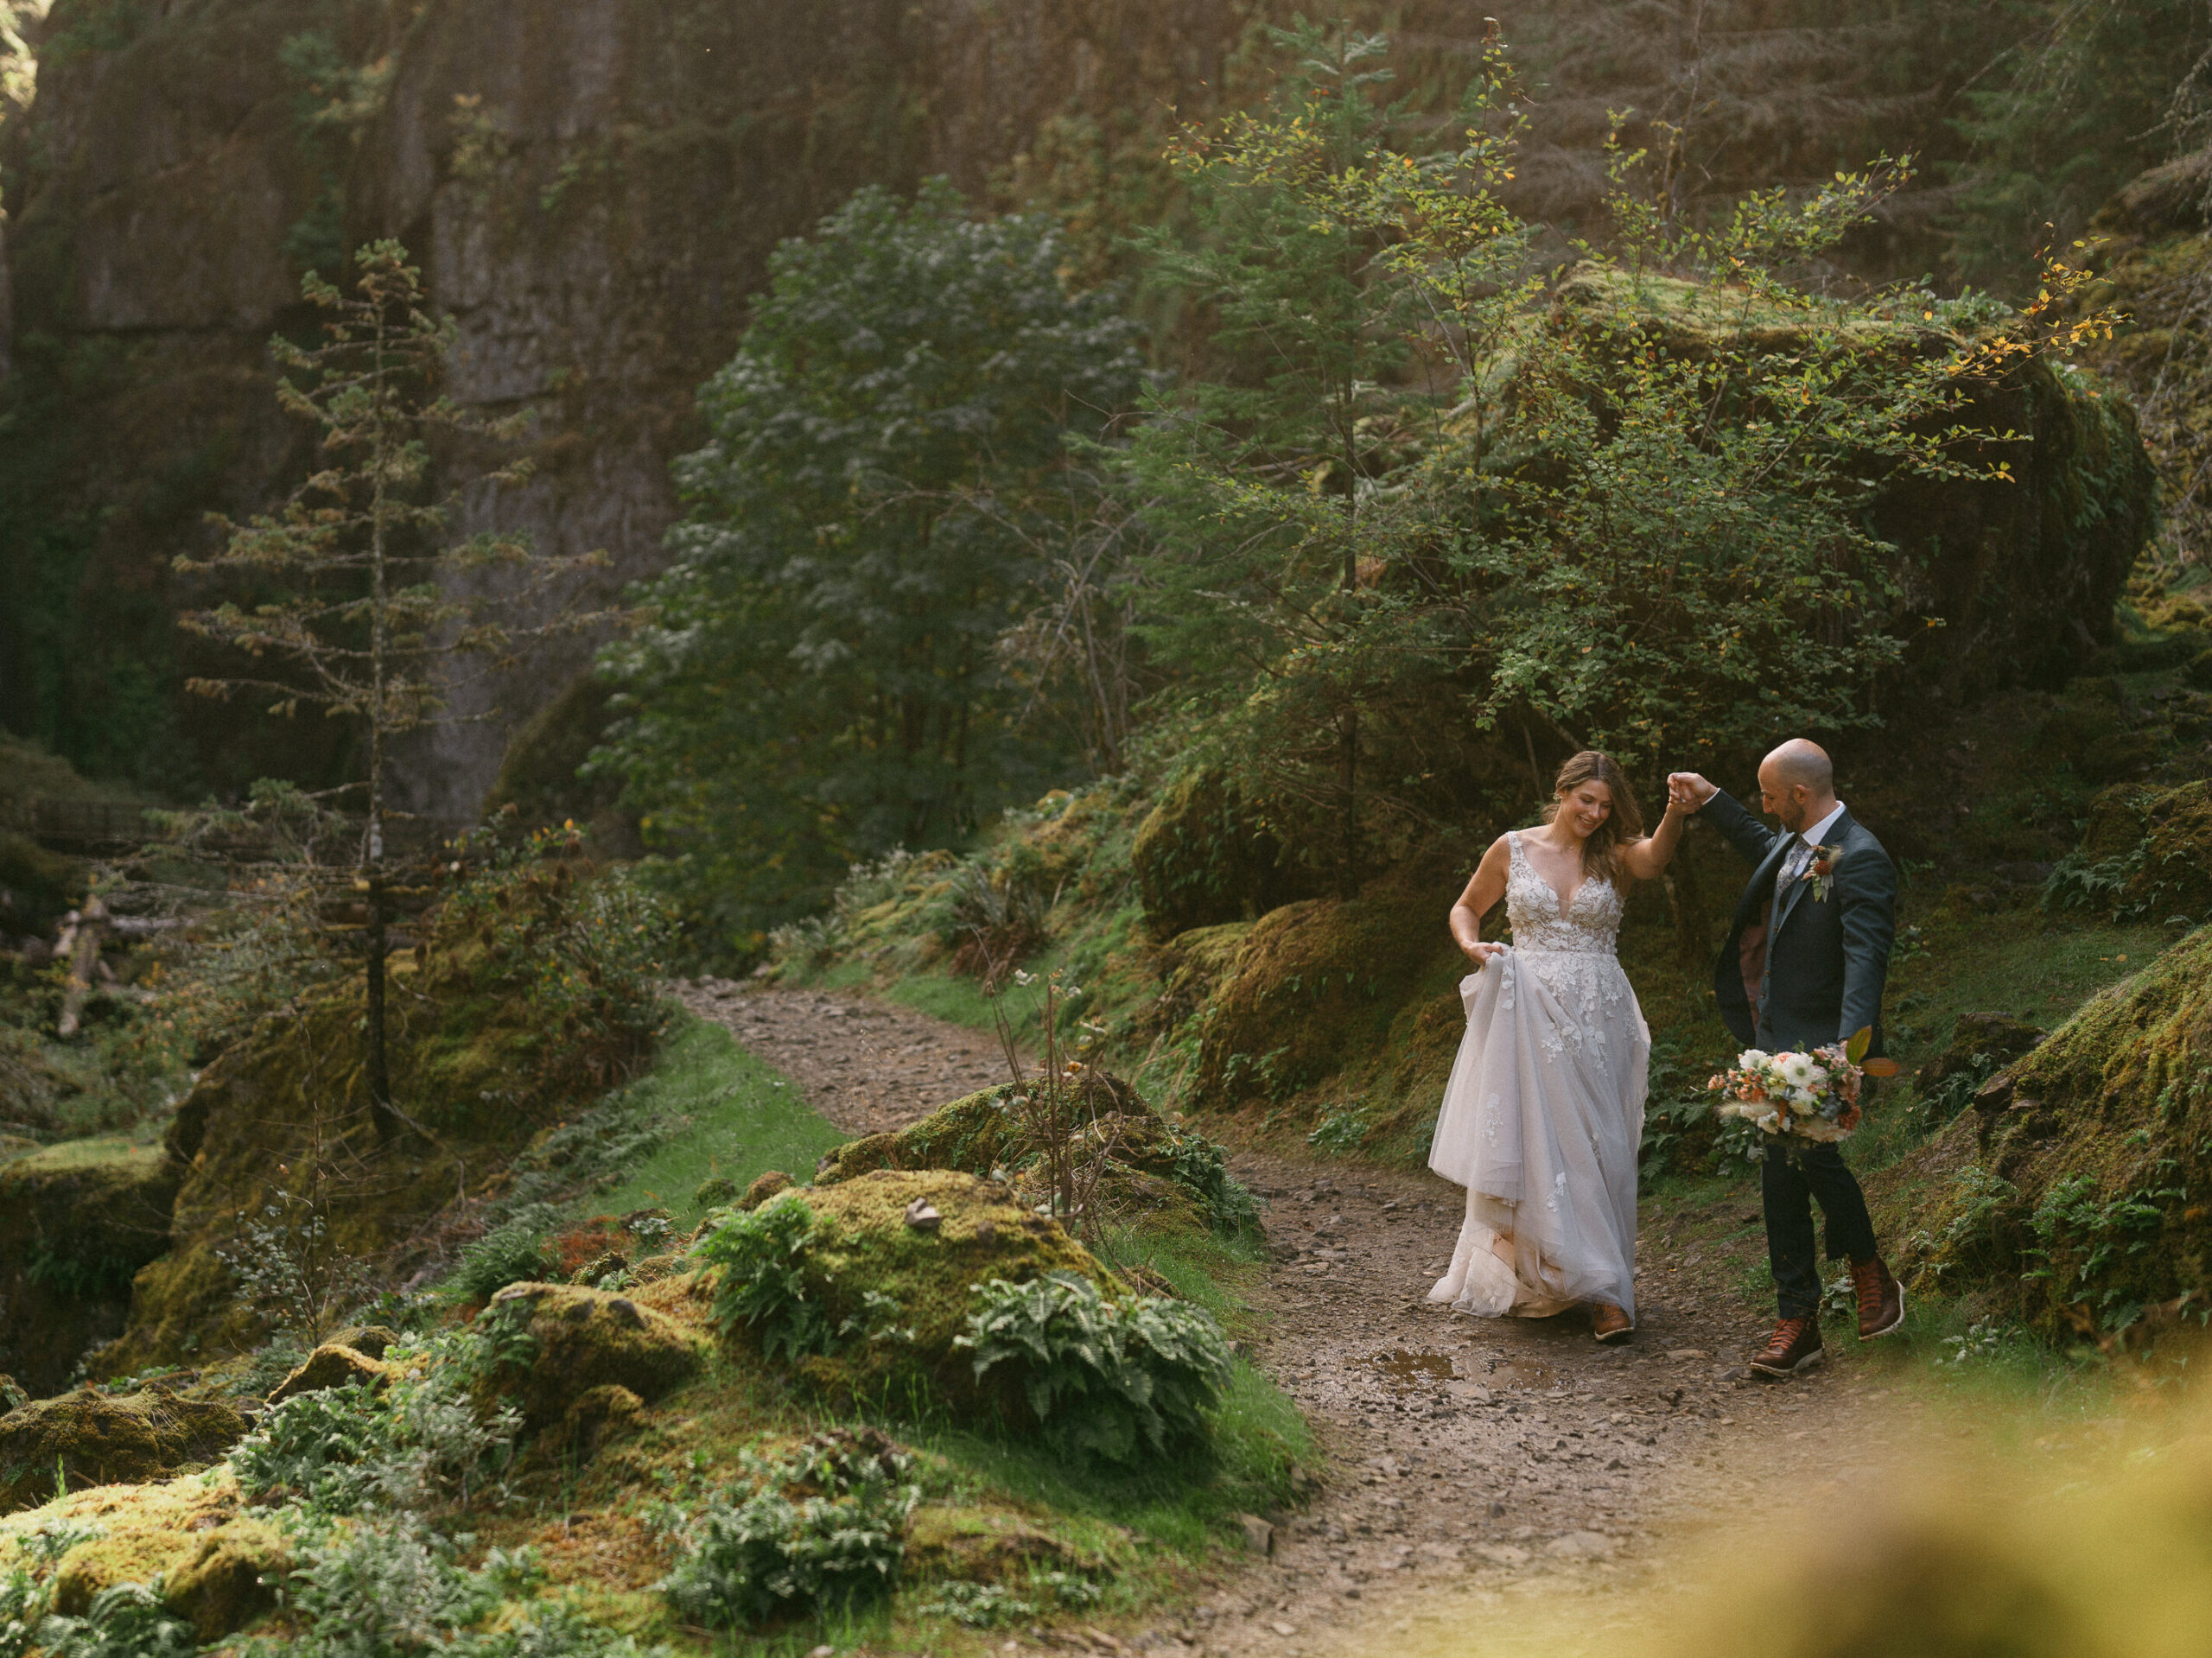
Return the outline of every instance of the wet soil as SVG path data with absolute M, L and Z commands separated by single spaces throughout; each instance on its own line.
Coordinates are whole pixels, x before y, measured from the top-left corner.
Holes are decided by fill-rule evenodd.
M 1321 1653 L 1450 1632 L 1465 1619 L 1483 1621 L 1485 1651 L 1514 1649 L 1511 1627 L 1541 1608 L 1545 1651 L 1570 1652 L 1639 1627 L 1680 1579 L 1677 1564 L 1701 1535 L 1742 1522 L 1779 1502 L 1817 1502 L 1879 1477 L 1910 1432 L 1919 1406 L 1897 1401 L 1845 1324 L 1828 1328 L 1829 1363 L 1788 1383 L 1752 1380 L 1743 1364 L 1770 1325 L 1758 1280 L 1764 1249 L 1754 1188 L 1719 1191 L 1692 1204 L 1645 1200 L 1638 1254 L 1639 1329 L 1626 1346 L 1599 1347 L 1583 1312 L 1544 1320 L 1475 1320 L 1427 1303 L 1425 1292 L 1446 1265 L 1461 1222 L 1461 1191 L 1426 1172 L 1242 1152 L 1231 1169 L 1262 1199 L 1272 1262 L 1254 1297 L 1267 1317 L 1250 1356 L 1301 1404 L 1329 1458 L 1306 1507 L 1247 1521 L 1250 1554 L 1185 1609 L 1135 1636 L 1134 1646 L 1165 1654 Z M 1004 1062 L 986 1038 L 855 994 L 693 986 L 685 1001 L 791 1076 L 823 1114 L 855 1134 L 896 1126 L 1004 1075 Z M 1557 1612 L 1571 1605 L 1573 1636 L 1562 1643 Z

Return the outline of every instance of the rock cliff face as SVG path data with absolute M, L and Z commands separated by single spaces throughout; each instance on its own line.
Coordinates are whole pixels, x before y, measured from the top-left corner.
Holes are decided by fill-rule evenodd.
M 732 352 L 770 251 L 870 180 L 903 186 L 939 171 L 986 195 L 1017 166 L 1069 168 L 1105 190 L 1118 148 L 1218 76 L 1246 17 L 1233 0 L 832 1 L 811 6 L 635 0 L 58 0 L 45 29 L 38 100 L 7 146 L 17 426 L 36 435 L 0 466 L 0 554 L 15 578 L 73 581 L 96 594 L 58 680 L 0 651 L 9 720 L 79 752 L 175 740 L 175 785 L 222 784 L 334 760 L 328 734 L 240 726 L 244 715 L 186 703 L 169 688 L 207 664 L 167 624 L 181 595 L 167 562 L 205 537 L 200 514 L 264 504 L 307 460 L 303 433 L 275 407 L 264 345 L 270 333 L 308 326 L 296 297 L 302 266 L 372 236 L 403 238 L 461 330 L 448 389 L 472 406 L 534 414 L 536 477 L 518 492 L 471 488 L 467 456 L 442 456 L 444 483 L 461 492 L 455 528 L 524 527 L 550 552 L 607 551 L 598 597 L 658 567 L 660 534 L 675 511 L 666 462 L 688 440 L 691 389 Z M 428 736 L 410 767 L 411 805 L 440 816 L 473 813 L 512 729 L 581 670 L 590 645 L 573 639 L 510 677 L 457 696 L 458 714 L 497 713 Z

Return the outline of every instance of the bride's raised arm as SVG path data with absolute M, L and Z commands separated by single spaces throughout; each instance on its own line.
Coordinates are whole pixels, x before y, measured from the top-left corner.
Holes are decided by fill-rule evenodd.
M 1667 808 L 1661 822 L 1651 835 L 1621 848 L 1620 867 L 1638 881 L 1657 878 L 1675 854 L 1688 815 L 1681 802 L 1671 790 Z
M 1508 881 L 1510 851 L 1508 837 L 1502 835 L 1490 846 L 1461 895 L 1450 912 L 1448 924 L 1456 943 L 1478 968 L 1485 967 L 1491 957 L 1503 950 L 1503 944 L 1480 939 L 1480 918 L 1503 898 Z

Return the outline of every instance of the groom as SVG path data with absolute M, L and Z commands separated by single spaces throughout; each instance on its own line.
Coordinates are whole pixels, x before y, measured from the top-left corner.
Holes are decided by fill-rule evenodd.
M 1783 826 L 1779 835 L 1766 829 L 1729 795 L 1694 772 L 1670 775 L 1669 793 L 1712 823 L 1754 867 L 1714 975 L 1724 1020 L 1738 1040 L 1773 1051 L 1810 1050 L 1872 1028 L 1872 1056 L 1882 1053 L 1881 999 L 1894 932 L 1895 870 L 1879 842 L 1836 799 L 1828 754 L 1811 741 L 1796 738 L 1773 750 L 1758 769 L 1762 808 Z M 1771 1377 L 1802 1374 L 1826 1356 L 1817 1318 L 1821 1293 L 1809 1202 L 1816 1198 L 1826 1218 L 1827 1257 L 1847 1256 L 1856 1291 L 1859 1337 L 1868 1340 L 1898 1331 L 1904 1318 L 1902 1290 L 1880 1258 L 1860 1187 L 1834 1145 L 1821 1142 L 1768 1155 L 1762 1166 L 1764 1210 L 1780 1313 L 1775 1331 L 1750 1368 Z

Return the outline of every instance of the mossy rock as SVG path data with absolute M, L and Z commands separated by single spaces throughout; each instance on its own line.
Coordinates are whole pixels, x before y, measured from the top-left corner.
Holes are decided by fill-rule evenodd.
M 54 1496 L 58 1468 L 70 1486 L 137 1483 L 219 1458 L 245 1435 L 249 1424 L 241 1413 L 222 1401 L 181 1398 L 151 1389 L 111 1398 L 90 1388 L 36 1401 L 0 1417 L 0 1514 L 36 1505 Z
M 1264 814 L 1237 796 L 1216 770 L 1195 767 L 1177 778 L 1137 829 L 1130 852 L 1147 929 L 1155 939 L 1163 941 L 1197 928 L 1254 918 L 1283 904 L 1310 896 L 1318 890 L 1313 875 L 1287 862 L 1281 844 L 1264 824 Z
M 15 1373 L 31 1394 L 53 1394 L 67 1385 L 71 1369 L 88 1347 L 117 1336 L 126 1322 L 134 1274 L 168 1248 L 174 1205 L 184 1171 L 156 1147 L 115 1138 L 63 1141 L 0 1165 L 0 1369 Z
M 2147 833 L 2144 810 L 2156 793 L 2139 785 L 2125 784 L 2107 787 L 2092 799 L 2078 847 L 2081 857 L 2092 863 L 2111 863 L 2129 856 L 2140 847 Z
M 251 1518 L 234 1520 L 200 1535 L 194 1547 L 164 1579 L 164 1601 L 168 1609 L 192 1623 L 198 1638 L 206 1644 L 238 1629 L 275 1604 L 275 1586 L 283 1581 L 289 1554 L 282 1534 L 266 1522 Z
M 999 1084 L 946 1104 L 905 1129 L 862 1137 L 836 1147 L 824 1155 L 816 1171 L 815 1185 L 819 1190 L 879 1170 L 950 1169 L 984 1175 L 1002 1166 L 1020 1147 L 1020 1125 L 1005 1103 L 1013 1084 Z
M 62 1499 L 0 1518 L 0 1568 L 19 1557 L 22 1540 L 35 1531 L 60 1523 L 90 1529 L 96 1534 L 70 1548 L 54 1565 L 56 1610 L 80 1616 L 99 1591 L 117 1583 L 162 1581 L 167 1609 L 192 1623 L 201 1642 L 213 1642 L 241 1628 L 274 1603 L 270 1586 L 280 1581 L 288 1562 L 284 1540 L 274 1527 L 242 1511 L 243 1496 L 226 1468 L 210 1476 L 193 1476 L 160 1483 L 74 1489 Z
M 1348 1064 L 1389 1052 L 1391 1027 L 1431 981 L 1446 989 L 1456 976 L 1457 956 L 1445 924 L 1457 885 L 1425 857 L 1374 883 L 1355 899 L 1318 899 L 1278 908 L 1253 926 L 1212 995 L 1203 1032 L 1195 1099 L 1216 1109 L 1254 1100 L 1281 1100 L 1341 1072 Z
M 736 1199 L 736 1206 L 748 1211 L 756 1210 L 775 1195 L 791 1187 L 793 1183 L 790 1175 L 780 1170 L 771 1170 L 763 1172 L 750 1182 L 741 1197 Z M 727 1204 L 731 1199 L 725 1197 L 716 1201 Z M 731 1184 L 724 1180 L 721 1185 L 727 1185 Z
M 301 1394 L 323 1391 L 359 1382 L 378 1389 L 389 1382 L 395 1373 L 392 1368 L 351 1346 L 333 1341 L 319 1346 L 268 1395 L 268 1402 L 273 1406 Z
M 2076 1339 L 2125 1327 L 2148 1309 L 2186 1297 L 2193 1306 L 2212 1296 L 2212 1212 L 2190 1197 L 2212 1183 L 2212 929 L 2200 927 L 2131 978 L 2098 995 L 2040 1045 L 1984 1084 L 1960 1122 L 1898 1169 L 1888 1207 L 1922 1264 L 1950 1293 L 1985 1296 L 2052 1338 Z
M 2094 783 L 2107 784 L 2137 775 L 2158 757 L 2157 740 L 2138 730 L 2127 715 L 2116 682 L 2107 677 L 2090 677 L 2074 680 L 2044 719 L 2037 733 L 2036 746 L 2043 753 L 2067 762 L 2078 775 Z
M 1915 1084 L 1923 1097 L 1960 1076 L 1972 1076 L 1978 1083 L 2039 1045 L 2046 1035 L 2041 1028 L 2000 1013 L 1967 1013 L 1959 1014 L 1945 1051 L 1915 1072 Z
M 361 1031 L 363 991 L 357 975 L 307 994 L 207 1064 L 171 1121 L 166 1144 L 182 1176 L 170 1223 L 173 1248 L 140 1273 L 123 1336 L 93 1357 L 94 1375 L 129 1374 L 205 1352 L 248 1350 L 268 1334 L 264 1318 L 240 1295 L 220 1252 L 234 1248 L 239 1216 L 258 1214 L 293 1183 L 283 1169 L 312 1154 L 374 1175 L 325 1185 L 326 1223 L 336 1246 L 373 1267 L 398 1264 L 465 1180 L 472 1188 L 507 1165 L 538 1134 L 599 1090 L 587 1073 L 629 1055 L 645 1032 L 609 1028 L 584 1039 L 547 1029 L 530 999 L 525 965 L 497 944 L 507 935 L 442 907 L 428 917 L 425 951 L 397 958 L 402 987 L 391 1000 L 390 1056 L 393 1093 L 435 1137 L 434 1145 L 393 1157 L 371 1113 Z M 505 917 L 518 926 L 532 911 L 557 918 L 575 877 L 558 865 L 509 893 Z
M 2147 803 L 2144 809 L 2145 835 L 2140 861 L 2123 896 L 2124 905 L 2148 920 L 2163 921 L 2177 914 L 2199 923 L 2212 919 L 2212 781 L 2199 780 L 2162 794 Z
M 634 1390 L 617 1383 L 606 1383 L 586 1390 L 571 1402 L 563 1417 L 558 1439 L 562 1452 L 588 1458 L 612 1439 L 636 1427 L 642 1417 L 645 1403 Z
M 499 1292 L 481 1318 L 497 1321 L 510 1331 L 528 1333 L 524 1350 L 499 1363 L 486 1377 L 487 1390 L 515 1399 L 524 1413 L 525 1431 L 535 1432 L 561 1422 L 581 1398 L 596 1388 L 612 1386 L 627 1389 L 643 1401 L 655 1400 L 696 1372 L 702 1355 L 701 1340 L 665 1314 L 620 1294 L 573 1286 L 524 1283 L 511 1285 Z
M 932 1503 L 916 1511 L 906 1540 L 902 1574 L 907 1580 L 1016 1584 L 1037 1571 L 1056 1569 L 1096 1575 L 1103 1566 L 1099 1557 L 1004 1511 Z
M 801 1380 L 839 1401 L 887 1399 L 903 1404 L 906 1388 L 916 1385 L 966 1413 L 984 1406 L 967 1356 L 952 1346 L 974 1305 L 973 1286 L 996 1279 L 1021 1283 L 1055 1272 L 1076 1274 L 1106 1286 L 1113 1281 L 1095 1257 L 1056 1222 L 1022 1205 L 1005 1185 L 954 1171 L 882 1169 L 833 1185 L 787 1193 L 776 1203 L 804 1202 L 814 1215 L 814 1240 L 804 1255 L 804 1288 L 834 1331 L 850 1321 L 861 1331 L 893 1326 L 901 1333 L 881 1339 L 851 1337 L 832 1353 L 805 1356 L 793 1366 Z M 907 1224 L 906 1213 L 918 1201 L 930 1204 L 941 1218 L 926 1229 Z M 870 1305 L 870 1293 L 890 1299 Z

